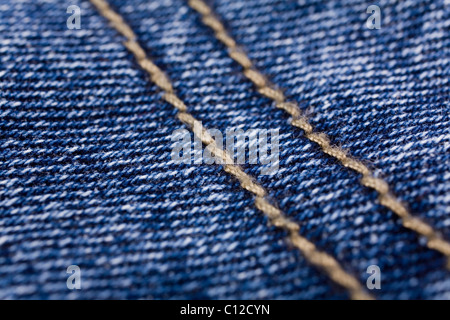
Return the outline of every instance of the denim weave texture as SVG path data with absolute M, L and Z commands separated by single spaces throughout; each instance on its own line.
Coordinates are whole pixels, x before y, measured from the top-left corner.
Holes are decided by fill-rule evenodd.
M 123 45 L 124 39 L 88 1 L 44 0 L 0 0 L 0 299 L 347 299 L 349 294 L 308 262 L 286 239 L 286 233 L 274 227 L 254 205 L 253 196 L 219 165 L 174 163 L 171 158 L 173 132 L 183 127 L 172 107 Z M 450 238 L 450 9 L 449 0 L 385 0 L 374 3 L 361 0 L 211 0 L 207 2 L 260 71 L 283 90 L 288 99 L 297 102 L 317 131 L 326 133 L 335 145 L 342 147 L 385 180 L 413 215 L 426 221 L 446 239 Z M 148 56 L 165 72 L 191 113 L 208 129 L 278 129 L 280 133 L 279 169 L 275 175 L 261 175 L 261 165 L 245 164 L 241 167 L 269 192 L 269 196 L 289 218 L 301 226 L 300 233 L 334 258 L 365 286 L 368 266 L 377 264 L 381 270 L 381 289 L 369 292 L 379 299 L 450 299 L 450 275 L 443 255 L 426 247 L 424 239 L 402 226 L 400 219 L 378 202 L 376 192 L 361 185 L 360 176 L 330 157 L 289 123 L 289 115 L 274 107 L 274 102 L 262 96 L 243 74 L 240 66 L 228 56 L 227 50 L 185 0 L 110 0 L 111 7 L 130 25 Z M 70 291 L 66 286 L 67 266 L 78 265 L 81 269 L 82 289 Z M 81 7 L 81 30 L 68 30 L 66 8 L 72 4 Z M 381 8 L 381 29 L 367 29 L 367 7 L 374 4 Z

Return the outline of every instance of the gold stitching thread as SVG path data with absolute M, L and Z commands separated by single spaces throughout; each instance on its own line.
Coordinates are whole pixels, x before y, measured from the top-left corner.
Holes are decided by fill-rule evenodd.
M 371 296 L 365 292 L 358 280 L 346 272 L 335 259 L 326 253 L 320 252 L 313 243 L 298 234 L 300 228 L 298 224 L 291 221 L 277 208 L 266 200 L 266 191 L 238 166 L 234 164 L 229 154 L 217 146 L 214 140 L 208 132 L 192 115 L 188 113 L 185 105 L 175 94 L 169 79 L 154 63 L 149 60 L 141 46 L 137 42 L 135 36 L 131 29 L 118 14 L 113 11 L 106 0 L 90 0 L 100 13 L 110 21 L 113 27 L 127 39 L 124 45 L 133 54 L 143 69 L 148 72 L 150 78 L 164 93 L 164 99 L 178 110 L 177 118 L 188 126 L 205 145 L 209 145 L 213 153 L 221 158 L 224 164 L 224 170 L 235 177 L 244 189 L 252 193 L 255 197 L 255 206 L 265 214 L 273 225 L 288 232 L 290 242 L 300 251 L 311 264 L 322 269 L 333 281 L 349 291 L 350 295 L 353 299 L 370 300 Z M 200 12 L 209 13 L 209 8 L 200 2 L 193 5 Z
M 189 0 L 188 3 L 190 7 L 202 15 L 202 21 L 215 32 L 217 38 L 227 47 L 231 58 L 241 65 L 244 74 L 256 87 L 260 93 L 276 102 L 276 107 L 285 111 L 292 116 L 291 124 L 295 127 L 302 129 L 304 131 L 306 138 L 320 146 L 323 152 L 340 161 L 342 165 L 358 173 L 362 174 L 361 184 L 378 192 L 380 204 L 394 212 L 397 216 L 401 218 L 403 226 L 426 238 L 428 247 L 441 253 L 447 258 L 447 268 L 450 268 L 450 243 L 444 240 L 438 232 L 433 229 L 430 225 L 411 215 L 406 207 L 390 192 L 388 184 L 384 180 L 374 177 L 372 172 L 362 163 L 346 154 L 344 150 L 338 147 L 332 146 L 327 135 L 323 133 L 314 133 L 313 128 L 307 119 L 303 116 L 297 104 L 293 102 L 286 102 L 283 93 L 279 90 L 274 89 L 270 87 L 263 74 L 256 69 L 247 55 L 242 51 L 236 49 L 236 41 L 234 40 L 232 46 L 229 46 L 230 40 L 224 41 L 222 39 L 228 39 L 233 37 L 228 35 L 222 23 L 213 15 L 212 10 L 206 3 L 201 0 Z M 218 33 L 222 37 L 217 37 Z

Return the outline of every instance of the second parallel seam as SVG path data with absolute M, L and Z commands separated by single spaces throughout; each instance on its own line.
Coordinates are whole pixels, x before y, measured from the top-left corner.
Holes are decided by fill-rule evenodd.
M 287 102 L 283 93 L 279 90 L 272 88 L 262 73 L 256 69 L 247 54 L 240 50 L 236 42 L 226 31 L 225 27 L 213 13 L 211 8 L 203 0 L 189 0 L 188 5 L 202 15 L 202 22 L 213 30 L 217 39 L 225 45 L 228 49 L 229 56 L 241 66 L 244 74 L 256 87 L 259 93 L 272 100 L 276 103 L 276 107 L 285 111 L 292 117 L 291 125 L 303 130 L 307 139 L 319 145 L 324 153 L 338 160 L 342 165 L 359 173 L 362 174 L 361 184 L 378 192 L 380 204 L 394 212 L 401 220 L 404 227 L 426 238 L 428 248 L 438 251 L 447 258 L 447 268 L 450 268 L 450 243 L 443 239 L 438 232 L 434 230 L 431 226 L 419 219 L 411 215 L 406 207 L 390 192 L 388 184 L 382 179 L 374 177 L 370 169 L 361 162 L 352 157 L 348 156 L 344 150 L 331 144 L 328 136 L 324 133 L 315 133 L 314 129 L 305 116 L 303 116 L 297 104 L 293 102 Z

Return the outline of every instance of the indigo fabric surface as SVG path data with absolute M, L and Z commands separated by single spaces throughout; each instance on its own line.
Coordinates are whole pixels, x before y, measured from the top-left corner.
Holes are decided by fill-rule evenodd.
M 349 295 L 319 270 L 308 264 L 302 254 L 287 243 L 285 233 L 270 225 L 262 213 L 255 208 L 252 196 L 218 165 L 178 164 L 171 161 L 172 133 L 183 126 L 168 103 L 122 44 L 124 40 L 88 1 L 42 0 L 0 0 L 0 299 L 345 299 Z M 273 83 L 283 88 L 288 99 L 297 101 L 314 126 L 375 171 L 376 175 L 389 183 L 397 197 L 408 206 L 412 214 L 425 220 L 450 240 L 450 5 L 447 0 L 381 1 L 374 3 L 358 0 L 214 0 L 208 1 L 229 32 Z M 130 25 L 147 54 L 170 78 L 178 95 L 205 127 L 225 132 L 228 128 L 280 130 L 280 163 L 276 175 L 260 176 L 261 165 L 244 164 L 243 168 L 261 184 L 286 215 L 301 226 L 300 233 L 335 258 L 365 286 L 368 266 L 377 264 L 381 270 L 381 289 L 369 292 L 379 299 L 450 299 L 450 275 L 442 255 L 426 247 L 423 239 L 403 227 L 397 216 L 378 203 L 376 192 L 361 186 L 360 177 L 330 157 L 289 124 L 289 118 L 268 99 L 260 95 L 224 47 L 184 0 L 109 0 L 112 7 Z M 81 269 L 82 289 L 70 291 L 66 286 L 67 266 L 78 265 Z M 381 7 L 381 30 L 366 28 L 367 7 L 373 3 Z M 81 30 L 68 30 L 66 8 L 72 4 L 81 7 Z

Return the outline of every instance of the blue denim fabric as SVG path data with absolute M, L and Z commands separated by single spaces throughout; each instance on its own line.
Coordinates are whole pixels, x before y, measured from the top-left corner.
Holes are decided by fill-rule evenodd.
M 348 296 L 285 241 L 286 234 L 269 225 L 267 219 L 255 208 L 252 197 L 218 165 L 179 165 L 170 160 L 172 132 L 183 127 L 174 112 L 122 44 L 123 39 L 88 1 L 0 1 L 0 298 L 88 299 L 97 298 L 135 298 L 340 299 Z M 446 0 L 379 1 L 383 21 L 380 31 L 365 28 L 367 1 L 215 0 L 209 2 L 228 29 L 262 71 L 308 114 L 314 126 L 376 171 L 376 175 L 385 179 L 414 215 L 424 219 L 450 239 L 450 89 L 450 8 Z M 111 5 L 131 25 L 145 51 L 172 80 L 176 91 L 194 116 L 208 128 L 280 129 L 280 169 L 275 176 L 260 176 L 261 165 L 242 165 L 267 190 L 270 196 L 289 217 L 301 225 L 301 233 L 320 248 L 336 257 L 345 269 L 365 284 L 368 265 L 379 265 L 382 272 L 382 289 L 370 292 L 380 299 L 450 299 L 450 277 L 441 254 L 430 250 L 416 234 L 402 227 L 398 217 L 377 202 L 377 193 L 360 185 L 359 176 L 328 156 L 288 123 L 288 117 L 254 89 L 227 51 L 184 0 L 110 0 Z M 77 264 L 82 270 L 82 290 L 72 292 L 66 288 L 66 267 Z M 73 3 L 82 7 L 81 30 L 66 29 L 66 8 Z

